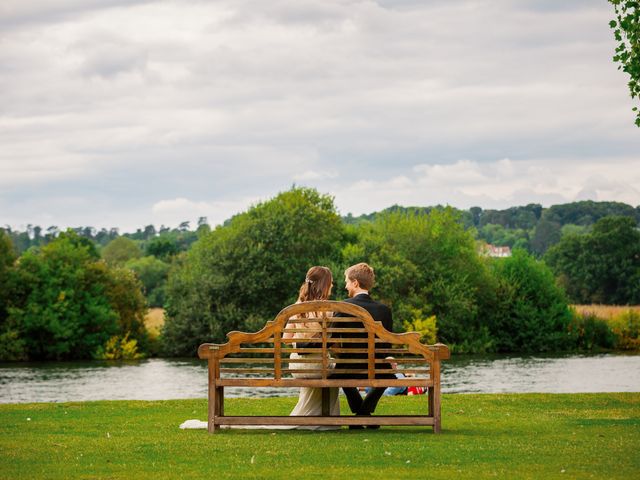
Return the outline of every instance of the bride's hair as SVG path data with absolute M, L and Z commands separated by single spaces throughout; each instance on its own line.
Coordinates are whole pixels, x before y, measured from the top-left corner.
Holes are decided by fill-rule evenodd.
M 314 266 L 309 269 L 306 275 L 306 277 L 300 288 L 299 293 L 298 302 L 302 302 L 318 300 L 327 300 L 330 294 L 333 279 L 331 271 L 327 267 L 319 266 Z

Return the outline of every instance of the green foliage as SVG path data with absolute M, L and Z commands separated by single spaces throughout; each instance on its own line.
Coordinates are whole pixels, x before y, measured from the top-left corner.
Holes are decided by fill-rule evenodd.
M 545 212 L 535 228 L 533 236 L 530 243 L 531 249 L 536 254 L 541 255 L 545 253 L 547 249 L 558 242 L 561 238 L 561 225 L 559 222 L 552 220 L 553 216 L 547 212 Z
M 173 355 L 194 355 L 199 343 L 206 341 L 222 341 L 227 331 L 260 327 L 270 320 L 285 306 L 296 301 L 298 289 L 308 268 L 313 265 L 330 264 L 338 258 L 343 232 L 343 226 L 330 197 L 307 188 L 293 188 L 278 195 L 273 199 L 255 206 L 200 238 L 184 258 L 178 260 L 176 268 L 169 275 L 166 311 L 167 316 L 163 331 L 166 353 Z
M 105 286 L 105 295 L 108 300 L 111 307 L 117 316 L 118 333 L 122 334 L 131 335 L 146 351 L 148 340 L 148 334 L 143 322 L 147 311 L 147 305 L 146 300 L 142 292 L 143 287 L 140 281 L 131 270 L 124 268 L 111 268 Z
M 1 333 L 8 314 L 8 306 L 10 298 L 12 286 L 12 271 L 15 260 L 15 256 L 12 243 L 9 236 L 5 232 L 0 230 L 0 331 Z
M 54 241 L 38 251 L 28 251 L 20 259 L 17 270 L 19 288 L 13 305 L 10 309 L 10 320 L 20 329 L 20 336 L 25 343 L 27 353 L 30 359 L 50 359 L 91 358 L 96 349 L 117 331 L 117 316 L 105 295 L 106 286 L 109 282 L 109 271 L 105 264 L 97 260 L 96 255 L 74 232 L 63 233 Z
M 517 244 L 521 246 L 528 244 L 528 231 L 521 229 L 508 229 L 498 224 L 486 224 L 478 231 L 478 238 L 485 240 L 487 243 L 499 246 L 506 246 L 513 247 Z
M 582 235 L 568 235 L 545 254 L 545 260 L 552 269 L 573 302 L 581 304 L 599 303 L 608 304 L 640 304 L 640 233 L 631 217 L 605 217 L 597 222 L 590 233 Z
M 525 206 L 513 207 L 503 210 L 476 210 L 474 216 L 478 219 L 473 223 L 478 227 L 482 227 L 486 225 L 493 224 L 500 225 L 507 229 L 514 229 L 529 230 L 534 228 L 542 213 L 542 206 L 538 204 L 529 204 Z
M 9 318 L 9 308 L 15 294 L 16 283 L 16 278 L 14 268 L 15 256 L 10 236 L 0 229 L 0 359 L 12 361 L 26 360 L 27 356 L 24 341 L 19 337 L 19 333 L 14 321 Z
M 621 69 L 631 77 L 628 84 L 630 94 L 632 99 L 640 98 L 640 2 L 633 0 L 608 0 L 614 7 L 616 20 L 612 20 L 609 24 L 614 31 L 614 36 L 618 44 L 615 50 L 613 61 L 619 64 L 618 69 Z M 635 124 L 640 128 L 640 111 L 637 105 L 631 109 L 636 113 Z
M 405 330 L 409 332 L 420 332 L 420 341 L 427 344 L 434 344 L 437 340 L 437 328 L 435 315 L 430 316 L 425 318 L 421 310 L 417 309 L 412 309 L 413 319 L 411 322 L 405 322 L 404 325 Z
M 5 359 L 28 358 L 33 360 L 85 358 L 92 358 L 111 336 L 130 331 L 138 340 L 146 338 L 142 321 L 146 306 L 138 282 L 131 271 L 119 269 L 112 269 L 99 259 L 93 243 L 69 230 L 41 249 L 32 249 L 23 254 L 13 271 L 14 279 L 6 328 L 0 334 L 0 353 L 6 355 Z M 8 341 L 15 341 L 15 348 L 11 350 Z
M 610 321 L 611 328 L 616 337 L 616 346 L 621 349 L 628 350 L 640 350 L 640 313 L 634 311 L 630 309 L 630 310 L 615 317 Z
M 580 225 L 570 224 L 564 224 L 561 229 L 561 238 L 571 235 L 580 235 L 588 232 L 588 227 Z
M 163 261 L 153 256 L 147 256 L 141 258 L 128 261 L 125 266 L 135 272 L 135 273 L 142 283 L 149 307 L 163 307 L 165 300 L 166 283 L 168 276 L 170 265 Z
M 426 317 L 434 315 L 438 318 L 438 332 L 439 340 L 449 344 L 460 343 L 473 338 L 481 331 L 480 317 L 491 297 L 489 276 L 485 266 L 478 255 L 472 234 L 459 223 L 459 215 L 452 209 L 434 209 L 428 214 L 417 215 L 412 212 L 391 212 L 378 216 L 373 222 L 360 224 L 357 242 L 343 247 L 343 265 L 347 266 L 362 261 L 369 263 L 376 271 L 377 285 L 374 290 L 375 296 L 391 306 L 394 314 L 394 330 L 402 331 L 405 323 L 412 324 L 416 310 Z
M 15 329 L 9 329 L 6 325 L 0 333 L 0 360 L 7 361 L 21 361 L 28 360 L 25 341 L 19 336 L 19 332 Z
M 564 294 L 556 285 L 552 272 L 544 263 L 536 260 L 524 251 L 515 249 L 512 257 L 492 260 L 492 271 L 497 283 L 497 302 L 495 310 L 487 317 L 488 326 L 497 351 L 506 352 L 538 352 L 563 350 L 569 347 L 568 327 L 571 317 Z
M 569 224 L 579 225 L 587 227 L 592 225 L 602 218 L 610 216 L 624 216 L 634 219 L 636 223 L 640 223 L 640 215 L 638 210 L 631 206 L 620 202 L 597 202 L 588 200 L 563 204 L 553 205 L 545 211 L 545 217 L 549 220 L 558 223 L 563 226 Z
M 154 256 L 160 259 L 166 260 L 177 254 L 180 250 L 176 239 L 172 238 L 168 235 L 164 235 L 151 239 L 147 244 L 145 250 L 146 256 Z
M 615 347 L 617 342 L 616 336 L 607 321 L 598 317 L 592 313 L 582 314 L 572 311 L 572 319 L 569 325 L 569 335 L 575 341 L 575 345 L 578 350 L 587 351 L 591 351 L 603 349 L 611 349 Z
M 129 339 L 129 333 L 126 333 L 124 336 L 116 335 L 110 338 L 103 347 L 98 349 L 95 355 L 95 359 L 110 360 L 132 360 L 139 359 L 145 356 L 138 351 L 137 339 Z
M 102 256 L 108 264 L 118 266 L 124 265 L 127 261 L 142 257 L 142 252 L 135 241 L 123 236 L 114 239 L 102 249 Z

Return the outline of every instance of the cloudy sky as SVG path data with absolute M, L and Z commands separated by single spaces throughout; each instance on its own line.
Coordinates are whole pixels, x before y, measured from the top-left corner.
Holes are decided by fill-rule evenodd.
M 40 225 L 114 227 L 127 231 L 149 224 L 175 226 L 181 221 L 206 216 L 213 225 L 296 184 L 314 187 L 333 196 L 340 213 L 365 214 L 394 204 L 502 208 L 534 202 L 550 205 L 584 199 L 613 200 L 640 205 L 640 129 L 634 127 L 626 76 L 611 61 L 615 43 L 608 25 L 614 14 L 605 0 L 441 0 L 234 0 L 206 1 L 64 0 L 2 0 L 0 7 L 0 224 L 20 228 L 29 223 Z

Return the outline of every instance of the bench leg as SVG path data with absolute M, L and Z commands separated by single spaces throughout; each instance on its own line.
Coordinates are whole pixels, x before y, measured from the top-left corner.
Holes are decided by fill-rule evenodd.
M 440 363 L 438 358 L 433 365 L 433 369 L 431 373 L 433 377 L 433 387 L 429 389 L 429 405 L 430 415 L 433 416 L 434 422 L 433 429 L 434 433 L 440 433 L 441 429 L 441 394 L 440 371 Z
M 214 432 L 220 428 L 216 423 L 216 418 L 218 415 L 219 407 L 220 403 L 218 389 L 214 385 L 210 384 L 208 394 L 208 433 L 216 433 Z
M 223 387 L 216 386 L 216 378 L 219 378 L 219 372 L 217 371 L 216 362 L 217 358 L 209 358 L 208 365 L 208 432 L 213 433 L 220 428 L 216 421 L 219 416 L 223 415 L 224 393 Z
M 441 416 L 440 393 L 439 385 L 433 388 L 433 393 L 432 398 L 430 395 L 430 406 L 432 409 L 432 415 L 434 419 L 434 424 L 433 429 L 434 433 L 441 433 Z

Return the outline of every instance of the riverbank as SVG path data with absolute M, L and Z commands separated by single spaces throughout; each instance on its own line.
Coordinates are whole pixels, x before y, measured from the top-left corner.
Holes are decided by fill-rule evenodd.
M 443 396 L 443 434 L 434 436 L 429 428 L 384 427 L 379 430 L 319 432 L 289 431 L 226 431 L 212 436 L 201 430 L 179 430 L 178 425 L 186 419 L 206 417 L 206 400 L 140 401 L 107 401 L 76 403 L 0 405 L 0 478 L 219 478 L 365 478 L 370 479 L 413 478 L 638 478 L 640 463 L 637 446 L 640 442 L 640 393 L 602 393 L 598 394 L 476 394 Z M 256 414 L 263 412 L 286 415 L 295 404 L 296 398 L 238 399 L 228 399 L 225 405 L 227 414 Z M 425 399 L 420 397 L 386 397 L 380 404 L 377 413 L 410 413 L 425 408 Z M 348 411 L 343 400 L 342 412 Z

